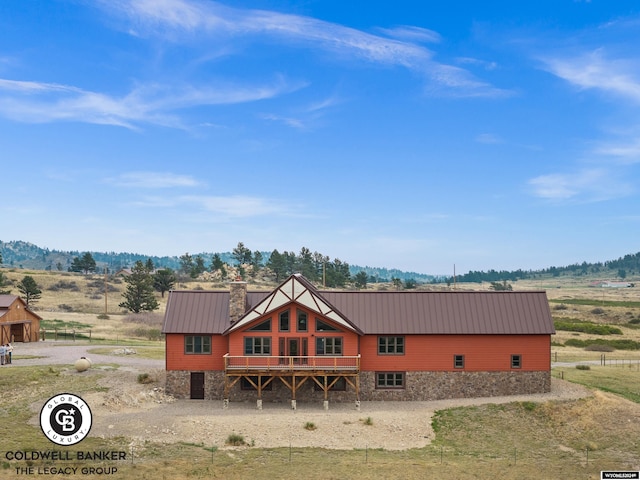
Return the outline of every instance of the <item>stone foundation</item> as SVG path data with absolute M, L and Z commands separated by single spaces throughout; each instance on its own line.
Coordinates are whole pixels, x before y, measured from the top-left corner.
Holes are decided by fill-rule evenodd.
M 360 372 L 360 400 L 371 401 L 422 401 L 452 398 L 466 398 L 545 393 L 551 390 L 551 376 L 549 371 L 470 372 L 466 371 L 444 372 L 405 372 L 405 389 L 375 389 L 375 372 Z M 166 380 L 166 392 L 176 398 L 190 398 L 190 371 L 167 371 Z M 205 400 L 223 400 L 224 392 L 224 373 L 220 371 L 206 371 L 205 376 Z M 262 402 L 289 404 L 291 400 L 291 391 L 276 377 L 272 382 L 272 390 L 262 390 Z M 303 402 L 324 402 L 324 393 L 320 390 L 315 390 L 313 381 L 309 378 L 296 392 L 296 400 Z M 256 390 L 242 390 L 239 382 L 231 389 L 229 397 L 231 402 L 256 402 L 257 394 Z M 357 400 L 354 389 L 348 385 L 346 391 L 329 391 L 328 402 L 353 402 Z

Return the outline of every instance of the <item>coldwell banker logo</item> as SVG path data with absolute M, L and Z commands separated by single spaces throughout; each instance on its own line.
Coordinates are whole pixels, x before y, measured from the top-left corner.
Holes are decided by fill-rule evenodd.
M 92 413 L 87 403 L 81 398 L 76 395 L 67 393 L 63 393 L 50 398 L 43 407 L 40 413 L 40 425 L 43 432 L 48 439 L 57 444 L 63 446 L 68 446 L 76 444 L 83 440 L 89 433 L 92 423 Z

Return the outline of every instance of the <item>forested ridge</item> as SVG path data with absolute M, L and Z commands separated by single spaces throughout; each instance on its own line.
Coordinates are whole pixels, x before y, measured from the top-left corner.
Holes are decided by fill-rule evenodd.
M 270 252 L 250 251 L 241 241 L 233 252 L 206 252 L 195 254 L 186 253 L 180 256 L 157 256 L 128 252 L 66 251 L 44 248 L 28 242 L 20 241 L 0 242 L 0 252 L 3 266 L 16 268 L 66 271 L 70 269 L 75 259 L 89 252 L 96 263 L 98 269 L 113 272 L 133 266 L 136 261 L 148 262 L 149 258 L 156 268 L 168 268 L 178 271 L 185 269 L 185 262 L 188 258 L 203 271 L 210 270 L 215 262 L 228 265 L 253 264 L 257 267 L 270 266 L 277 278 L 292 273 L 299 272 L 313 280 L 319 280 L 319 276 L 336 274 L 347 279 L 361 272 L 365 272 L 369 282 L 386 282 L 395 279 L 406 280 L 410 279 L 420 283 L 487 282 L 512 281 L 549 276 L 603 276 L 623 279 L 635 275 L 640 275 L 640 252 L 626 255 L 617 259 L 593 263 L 584 262 L 565 266 L 553 266 L 539 270 L 505 270 L 471 271 L 455 276 L 439 275 L 405 271 L 383 267 L 376 267 L 351 265 L 346 261 L 338 259 L 331 259 L 327 256 L 302 247 L 299 253 L 274 250 Z

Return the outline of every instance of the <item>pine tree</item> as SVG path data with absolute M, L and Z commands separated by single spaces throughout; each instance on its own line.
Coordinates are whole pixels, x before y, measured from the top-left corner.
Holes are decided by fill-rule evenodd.
M 19 291 L 22 295 L 26 303 L 27 307 L 33 304 L 37 300 L 41 298 L 41 294 L 42 292 L 35 281 L 32 276 L 26 276 L 18 283 L 17 287 Z
M 158 309 L 159 305 L 154 294 L 154 285 L 152 275 L 147 271 L 146 267 L 141 261 L 137 261 L 132 269 L 132 274 L 124 278 L 125 283 L 127 283 L 126 291 L 122 294 L 126 301 L 121 302 L 119 306 L 135 313 L 139 313 L 143 311 L 152 311 Z

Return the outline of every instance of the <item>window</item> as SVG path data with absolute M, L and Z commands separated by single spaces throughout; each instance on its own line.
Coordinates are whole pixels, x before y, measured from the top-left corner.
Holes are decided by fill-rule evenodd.
M 522 362 L 522 356 L 518 354 L 516 355 L 511 355 L 511 368 L 513 369 L 517 369 L 521 368 Z
M 245 355 L 271 355 L 271 337 L 245 337 L 244 341 L 244 345 Z
M 340 330 L 333 326 L 323 321 L 318 318 L 316 318 L 316 331 L 340 331 Z
M 464 367 L 465 362 L 464 361 L 464 355 L 454 355 L 454 368 L 459 369 L 463 369 Z
M 288 310 L 281 313 L 280 312 L 279 319 L 279 331 L 289 331 L 289 312 Z
M 299 310 L 297 310 L 297 331 L 300 332 L 305 332 L 308 330 L 307 321 L 307 313 L 303 311 Z
M 342 337 L 316 337 L 316 355 L 342 355 Z
M 268 319 L 250 328 L 246 330 L 248 331 L 271 331 L 271 318 Z
M 376 375 L 376 389 L 401 389 L 405 387 L 405 378 L 404 373 L 400 372 L 377 372 Z
M 346 391 L 346 381 L 344 377 L 327 376 L 327 384 L 329 387 L 328 391 Z M 316 391 L 323 391 L 323 388 L 313 381 L 314 389 Z M 318 379 L 322 384 L 325 380 L 321 377 L 318 377 Z
M 379 336 L 378 339 L 378 354 L 404 354 L 404 337 L 393 337 Z
M 185 336 L 185 354 L 211 354 L 211 336 Z
M 242 377 L 240 382 L 241 386 L 241 390 L 258 390 L 254 385 L 258 385 L 258 376 L 252 376 L 250 377 Z M 263 383 L 262 390 L 265 391 L 271 391 L 273 382 L 269 382 L 267 385 L 263 385 L 266 379 L 264 376 L 262 379 Z

